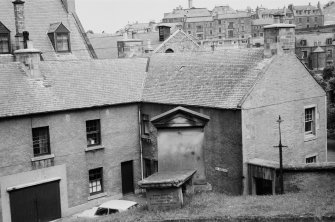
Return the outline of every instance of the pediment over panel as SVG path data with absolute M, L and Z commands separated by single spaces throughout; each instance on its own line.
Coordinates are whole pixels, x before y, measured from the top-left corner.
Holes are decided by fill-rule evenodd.
M 187 109 L 183 107 L 178 107 L 176 108 L 171 110 L 152 118 L 151 121 L 154 126 L 158 128 L 164 128 L 183 127 L 203 127 L 206 125 L 210 118 L 206 115 Z

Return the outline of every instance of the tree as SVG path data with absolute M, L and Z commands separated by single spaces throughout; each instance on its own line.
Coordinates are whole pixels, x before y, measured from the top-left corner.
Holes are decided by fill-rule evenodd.
M 332 67 L 328 67 L 324 68 L 323 72 L 322 76 L 323 74 L 323 78 L 326 82 L 327 81 L 331 78 L 335 76 L 335 73 L 333 65 Z

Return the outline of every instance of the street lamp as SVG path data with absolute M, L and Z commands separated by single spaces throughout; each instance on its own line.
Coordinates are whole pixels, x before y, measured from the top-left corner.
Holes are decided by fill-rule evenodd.
M 288 146 L 283 146 L 281 140 L 281 123 L 284 121 L 280 118 L 282 117 L 279 115 L 279 119 L 276 121 L 279 125 L 279 144 L 278 146 L 274 146 L 274 147 L 279 148 L 279 153 L 280 169 L 279 176 L 280 190 L 280 194 L 284 194 L 284 190 L 283 175 L 283 167 L 282 152 L 282 148 L 286 147 Z

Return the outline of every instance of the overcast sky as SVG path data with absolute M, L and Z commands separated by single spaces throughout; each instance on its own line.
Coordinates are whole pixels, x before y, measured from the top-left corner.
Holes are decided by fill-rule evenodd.
M 184 8 L 188 8 L 188 0 L 76 0 L 76 9 L 85 30 L 92 30 L 96 33 L 100 33 L 104 31 L 108 33 L 113 33 L 126 25 L 126 24 L 136 22 L 148 22 L 151 20 L 158 22 L 163 18 L 164 12 L 171 12 L 175 7 L 180 5 Z M 316 6 L 318 1 L 316 0 L 193 0 L 193 7 L 205 7 L 212 11 L 214 6 L 227 4 L 236 9 L 245 9 L 249 6 L 254 9 L 258 6 L 262 5 L 268 8 L 281 8 L 291 3 L 295 5 L 307 5 L 310 1 L 311 4 Z M 328 1 L 322 0 L 321 5 Z

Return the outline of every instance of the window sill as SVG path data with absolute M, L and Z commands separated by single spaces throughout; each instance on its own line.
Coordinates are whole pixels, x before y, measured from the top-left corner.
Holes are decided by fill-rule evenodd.
M 93 195 L 88 197 L 88 201 L 100 198 L 107 196 L 107 193 L 105 192 L 103 193 L 101 193 Z
M 55 155 L 53 154 L 48 154 L 50 155 L 45 155 L 31 158 L 31 160 L 32 162 L 44 160 L 49 159 L 55 158 Z
M 96 145 L 98 146 L 94 146 L 85 148 L 85 152 L 87 152 L 99 150 L 105 149 L 105 147 L 101 145 Z
M 305 135 L 304 140 L 304 142 L 313 141 L 311 140 L 316 140 L 317 136 L 316 138 L 316 135 Z

